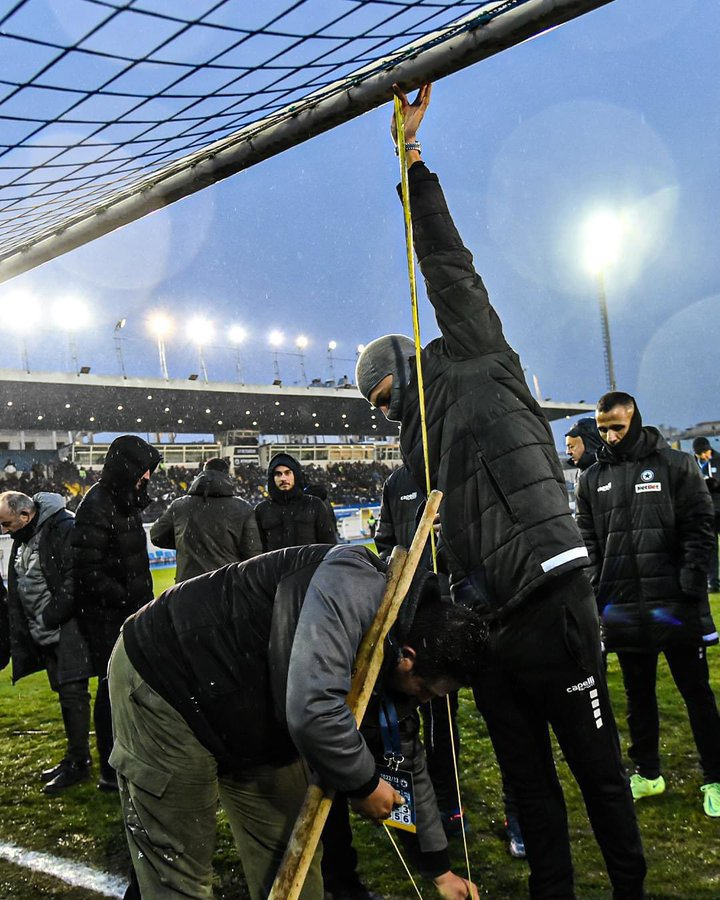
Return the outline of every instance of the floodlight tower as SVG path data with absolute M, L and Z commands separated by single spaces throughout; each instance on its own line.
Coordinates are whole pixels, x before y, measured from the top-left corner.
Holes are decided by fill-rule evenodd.
M 53 316 L 58 327 L 66 333 L 68 339 L 68 343 L 72 365 L 75 370 L 76 375 L 80 375 L 80 370 L 76 337 L 77 331 L 87 326 L 90 320 L 89 310 L 85 302 L 79 297 L 72 295 L 58 298 L 53 307 Z
M 205 383 L 209 381 L 204 355 L 204 348 L 212 338 L 214 333 L 214 328 L 213 323 L 201 316 L 197 316 L 189 321 L 187 331 L 189 337 L 197 344 L 199 357 L 200 369 Z
M 587 267 L 596 279 L 600 311 L 607 390 L 616 391 L 616 382 L 610 332 L 605 283 L 605 273 L 608 268 L 616 263 L 619 257 L 621 241 L 625 230 L 623 221 L 619 216 L 609 213 L 599 213 L 587 221 L 585 228 L 585 256 Z
M 247 337 L 247 333 L 246 329 L 238 325 L 230 327 L 229 334 L 230 341 L 236 346 L 236 373 L 239 384 L 245 384 L 242 369 L 242 355 L 240 347 Z
M 303 335 L 299 335 L 296 339 L 295 344 L 299 351 L 300 365 L 301 377 L 304 384 L 307 388 L 308 383 L 305 365 L 305 357 L 304 352 L 308 345 L 308 338 Z
M 327 357 L 328 359 L 328 369 L 331 383 L 335 383 L 335 378 L 334 357 L 333 353 L 337 347 L 337 342 L 331 339 L 328 343 Z
M 27 291 L 14 291 L 11 295 L 4 298 L 3 303 L 8 305 L 4 308 L 15 310 L 14 314 L 7 316 L 5 323 L 7 329 L 14 331 L 17 335 L 20 345 L 22 366 L 26 373 L 31 373 L 27 341 L 27 334 L 36 328 L 40 321 L 41 315 L 40 305 L 37 299 Z
M 273 368 L 274 366 L 274 380 L 280 384 L 281 380 L 279 365 L 279 348 L 282 344 L 284 340 L 284 335 L 279 330 L 274 330 L 269 333 L 268 339 L 270 344 L 274 349 Z
M 173 331 L 173 323 L 168 314 L 162 311 L 157 311 L 150 314 L 147 321 L 148 328 L 150 332 L 155 338 L 157 343 L 161 374 L 165 381 L 169 381 L 169 377 L 167 364 L 165 340 Z
M 117 321 L 114 327 L 114 339 L 117 357 L 121 373 L 123 379 L 127 379 L 127 375 L 125 367 L 122 344 L 122 338 L 120 333 L 126 324 L 126 319 L 123 317 Z

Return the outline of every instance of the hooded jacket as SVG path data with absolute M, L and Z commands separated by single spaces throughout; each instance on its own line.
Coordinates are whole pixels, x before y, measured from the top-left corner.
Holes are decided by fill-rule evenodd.
M 713 545 L 712 502 L 696 464 L 687 454 L 672 449 L 655 427 L 643 427 L 635 444 L 624 449 L 622 457 L 605 443 L 598 454 L 598 462 L 580 475 L 577 492 L 577 520 L 590 554 L 590 577 L 596 592 L 606 649 L 613 651 L 634 650 L 657 651 L 678 643 L 717 643 L 717 633 L 710 614 L 706 586 L 707 562 Z
M 584 452 L 577 464 L 573 463 L 571 459 L 569 464 L 578 470 L 583 471 L 596 462 L 596 456 L 602 445 L 602 440 L 600 437 L 595 419 L 590 417 L 586 417 L 578 420 L 575 424 L 566 434 L 566 436 L 577 437 L 583 440 L 584 448 Z
M 13 667 L 13 683 L 25 676 L 44 669 L 43 647 L 56 648 L 58 665 L 57 679 L 59 684 L 87 678 L 91 673 L 88 650 L 74 617 L 74 593 L 72 557 L 70 538 L 75 516 L 65 508 L 65 499 L 57 493 L 39 492 L 32 497 L 37 511 L 27 527 L 15 533 L 8 565 L 8 607 L 10 648 Z
M 377 785 L 374 756 L 359 731 L 346 703 L 356 652 L 378 609 L 385 590 L 385 564 L 365 547 L 310 545 L 268 553 L 176 585 L 133 616 L 123 626 L 125 648 L 131 662 L 144 680 L 182 715 L 201 743 L 217 758 L 220 770 L 239 772 L 259 764 L 282 765 L 301 755 L 328 785 L 354 796 L 367 796 Z M 444 856 L 438 872 L 450 867 L 444 857 L 446 844 L 425 765 L 419 764 L 415 781 L 421 851 Z M 420 591 L 434 590 L 430 574 L 420 572 L 394 626 L 396 648 L 411 625 Z M 416 712 L 407 710 L 401 724 L 409 741 L 403 752 L 423 760 L 418 740 Z M 116 741 L 112 764 L 121 771 L 133 767 L 132 756 Z
M 89 490 L 78 507 L 72 537 L 75 565 L 77 615 L 82 628 L 88 640 L 98 675 L 105 674 L 108 658 L 125 618 L 153 598 L 153 593 L 146 539 L 140 514 L 149 502 L 146 480 L 139 490 L 136 485 L 146 471 L 154 472 L 160 460 L 160 453 L 143 440 L 133 435 L 124 435 L 114 440 L 106 457 L 100 481 Z
M 214 470 L 204 470 L 193 480 L 186 496 L 175 499 L 152 526 L 150 530 L 151 541 L 158 547 L 177 549 L 177 565 L 176 582 L 183 581 L 233 562 L 241 562 L 262 552 L 260 537 L 251 505 L 235 495 L 235 482 L 229 474 Z
M 302 469 L 298 461 L 288 454 L 278 453 L 269 462 L 267 483 L 269 498 L 259 503 L 255 510 L 263 551 L 267 551 L 315 543 L 332 544 L 337 543 L 337 533 L 328 511 L 321 499 L 305 493 Z M 296 480 L 290 491 L 280 491 L 275 484 L 273 474 L 277 466 L 284 466 L 292 470 Z
M 709 460 L 702 460 L 695 458 L 696 462 L 703 477 L 710 493 L 714 508 L 716 521 L 717 525 L 720 525 L 720 454 L 713 450 Z
M 505 340 L 499 318 L 454 225 L 437 178 L 421 163 L 414 163 L 409 172 L 414 245 L 442 336 L 428 344 L 422 351 L 431 486 L 445 493 L 440 509 L 444 549 L 456 599 L 476 607 L 509 612 L 533 592 L 560 575 L 587 564 L 587 552 L 569 509 L 566 487 L 549 424 L 527 386 L 519 358 Z M 417 374 L 411 360 L 412 374 L 403 404 L 401 451 L 416 484 L 425 484 Z

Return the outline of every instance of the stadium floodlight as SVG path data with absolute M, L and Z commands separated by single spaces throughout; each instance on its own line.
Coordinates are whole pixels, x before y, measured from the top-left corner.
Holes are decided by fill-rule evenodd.
M 585 261 L 589 271 L 596 277 L 601 323 L 607 390 L 616 391 L 616 382 L 609 325 L 605 280 L 605 271 L 619 260 L 621 244 L 626 232 L 623 217 L 607 212 L 596 214 L 587 221 L 584 229 L 585 247 Z
M 23 367 L 27 374 L 31 372 L 27 344 L 27 335 L 36 329 L 41 319 L 41 309 L 39 301 L 33 294 L 26 290 L 15 290 L 3 296 L 3 308 L 11 313 L 5 318 L 4 323 L 7 330 L 15 332 L 19 340 Z
M 191 340 L 200 345 L 207 345 L 210 340 L 212 340 L 214 333 L 214 327 L 212 322 L 204 317 L 200 316 L 196 316 L 189 321 L 187 327 L 187 335 Z
M 211 321 L 202 316 L 195 316 L 188 322 L 187 329 L 187 334 L 189 338 L 197 344 L 199 357 L 200 367 L 205 383 L 209 381 L 204 355 L 203 349 L 213 337 L 214 331 L 214 327 Z
M 274 383 L 281 384 L 281 378 L 279 364 L 278 350 L 284 341 L 284 337 L 283 333 L 277 330 L 274 330 L 269 333 L 268 338 L 270 345 L 274 348 L 273 361 Z
M 299 351 L 299 357 L 301 380 L 307 388 L 308 382 L 305 365 L 305 356 L 304 352 L 309 343 L 308 338 L 304 335 L 299 335 L 296 339 L 295 344 Z
M 114 339 L 116 354 L 123 379 L 127 379 L 127 375 L 125 365 L 123 352 L 121 332 L 126 327 L 126 318 L 124 317 L 118 319 L 114 327 Z
M 165 339 L 174 331 L 174 324 L 170 316 L 163 311 L 159 310 L 151 313 L 147 319 L 147 325 L 148 329 L 153 336 L 158 339 Z
M 66 332 L 74 332 L 88 326 L 90 322 L 90 313 L 86 302 L 80 297 L 76 295 L 65 295 L 56 300 L 52 308 L 52 316 L 56 325 Z
M 53 305 L 52 314 L 55 324 L 67 334 L 70 354 L 72 362 L 76 375 L 80 374 L 77 345 L 75 336 L 76 332 L 88 326 L 90 322 L 90 315 L 88 307 L 84 300 L 76 295 L 66 295 L 58 298 Z
M 585 257 L 586 264 L 590 272 L 596 275 L 616 263 L 620 255 L 621 243 L 625 235 L 626 230 L 624 221 L 622 217 L 609 212 L 602 212 L 594 215 L 586 223 L 584 231 Z
M 329 376 L 329 381 L 330 385 L 334 385 L 336 380 L 335 378 L 334 361 L 333 351 L 337 348 L 337 342 L 331 339 L 328 343 L 328 348 L 327 352 Z
M 247 331 L 243 326 L 235 325 L 230 328 L 228 333 L 230 341 L 236 345 L 236 371 L 237 379 L 240 384 L 244 384 L 242 355 L 240 345 L 247 339 L 248 335 Z
M 171 334 L 174 329 L 174 325 L 172 320 L 168 314 L 161 310 L 153 311 L 148 317 L 147 322 L 148 331 L 156 338 L 161 372 L 163 378 L 168 382 L 169 376 L 167 364 L 165 340 Z

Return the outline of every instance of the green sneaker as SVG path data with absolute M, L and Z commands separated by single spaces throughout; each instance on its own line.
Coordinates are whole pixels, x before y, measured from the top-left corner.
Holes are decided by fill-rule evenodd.
M 720 783 L 709 783 L 701 786 L 701 790 L 705 795 L 703 804 L 706 815 L 710 817 L 720 817 Z
M 636 773 L 630 777 L 630 783 L 633 799 L 636 800 L 646 797 L 658 795 L 664 793 L 666 787 L 664 779 L 662 775 L 655 779 L 648 779 Z M 720 801 L 720 792 L 717 797 Z M 720 815 L 720 807 L 718 813 Z

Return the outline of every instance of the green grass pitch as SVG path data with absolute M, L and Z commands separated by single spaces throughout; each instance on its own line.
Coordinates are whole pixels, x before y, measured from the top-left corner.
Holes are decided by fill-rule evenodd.
M 98 792 L 92 780 L 55 799 L 43 796 L 37 773 L 63 756 L 63 734 L 57 703 L 42 672 L 12 687 L 8 668 L 0 676 L 0 839 L 29 849 L 42 850 L 124 876 L 128 861 L 116 798 Z M 702 780 L 685 710 L 663 661 L 660 668 L 659 688 L 662 722 L 662 757 L 668 788 L 663 796 L 639 802 L 637 809 L 649 865 L 648 897 L 654 900 L 717 900 L 720 896 L 720 819 L 708 819 L 703 813 L 699 787 Z M 460 706 L 462 739 L 461 784 L 469 824 L 468 845 L 472 878 L 481 885 L 481 895 L 500 900 L 526 897 L 526 864 L 510 859 L 503 838 L 500 782 L 487 733 L 468 693 L 462 692 Z M 579 900 L 604 900 L 610 895 L 605 872 L 575 785 L 558 753 L 558 764 L 568 804 Z M 390 900 L 417 897 L 383 832 L 359 820 L 354 833 L 365 881 Z M 96 900 L 98 895 L 0 861 L 0 900 L 33 900 L 51 896 L 67 900 Z M 216 899 L 248 900 L 227 825 L 220 815 L 216 861 Z M 624 744 L 626 739 L 622 688 L 616 659 L 610 656 L 609 681 Z M 710 650 L 710 663 L 716 695 L 720 690 L 720 647 Z M 173 583 L 174 570 L 164 568 L 153 573 L 157 593 Z M 462 874 L 466 868 L 461 840 L 452 847 L 455 870 Z M 431 885 L 420 885 L 424 897 L 437 896 Z M 716 620 L 720 622 L 720 596 L 713 596 Z

